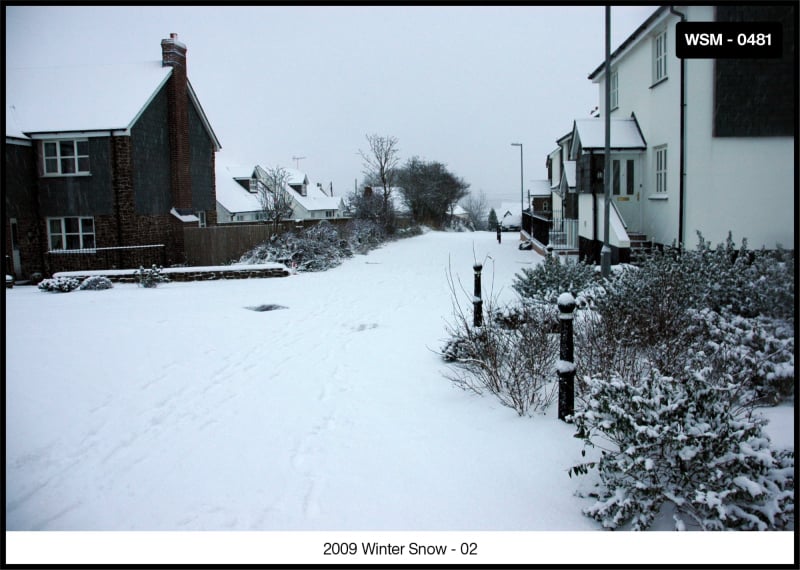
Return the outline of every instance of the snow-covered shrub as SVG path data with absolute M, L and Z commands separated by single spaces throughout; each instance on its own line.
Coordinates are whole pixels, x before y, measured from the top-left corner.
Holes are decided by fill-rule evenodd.
M 512 408 L 521 416 L 544 410 L 552 403 L 557 393 L 555 366 L 558 354 L 558 336 L 553 334 L 553 323 L 557 321 L 557 308 L 553 305 L 533 304 L 513 309 L 513 317 L 509 317 L 510 312 L 496 309 L 493 299 L 487 300 L 486 321 L 480 326 L 474 327 L 473 311 L 461 307 L 455 295 L 455 289 L 451 277 L 450 284 L 453 296 L 454 320 L 448 326 L 449 337 L 441 352 L 443 359 L 455 365 L 448 378 L 461 388 L 481 394 L 487 391 L 495 395 L 503 404 Z
M 69 277 L 62 277 L 56 277 L 42 280 L 38 285 L 39 290 L 47 292 L 72 292 L 80 286 L 80 281 L 77 279 Z
M 575 320 L 575 355 L 578 379 L 576 386 L 580 392 L 584 387 L 583 378 L 587 376 L 608 378 L 617 376 L 634 385 L 649 367 L 655 367 L 667 374 L 680 372 L 684 367 L 687 351 L 695 340 L 687 328 L 694 322 L 688 310 L 693 304 L 691 280 L 680 268 L 680 258 L 658 253 L 648 258 L 641 268 L 633 268 L 617 273 L 604 283 L 603 294 L 595 296 L 591 310 L 579 312 Z
M 727 309 L 719 313 L 706 309 L 692 312 L 694 322 L 686 332 L 696 340 L 687 355 L 698 367 L 715 370 L 715 375 L 724 382 L 740 386 L 739 400 L 746 404 L 760 404 L 775 405 L 793 393 L 795 377 L 794 358 L 794 329 L 792 323 L 778 319 L 763 317 L 748 318 L 732 314 Z
M 292 231 L 281 234 L 273 234 L 267 242 L 262 243 L 243 255 L 238 263 L 260 263 L 271 262 L 282 263 L 301 272 L 308 271 L 323 271 L 339 265 L 343 259 L 353 256 L 349 245 L 338 229 L 329 222 L 323 220 L 314 226 L 298 231 Z
M 109 278 L 102 276 L 90 276 L 82 281 L 79 288 L 82 290 L 103 290 L 113 288 L 113 284 Z
M 753 251 L 748 249 L 746 239 L 738 248 L 729 232 L 725 242 L 713 247 L 698 231 L 698 246 L 693 250 L 669 248 L 662 254 L 656 254 L 647 258 L 645 266 L 662 265 L 666 262 L 676 264 L 678 268 L 687 278 L 687 283 L 693 292 L 691 308 L 709 308 L 718 312 L 726 309 L 734 314 L 749 317 L 760 315 L 788 319 L 794 319 L 794 299 L 795 277 L 793 252 L 788 252 L 779 247 L 774 251 L 761 250 Z
M 532 268 L 523 268 L 520 274 L 515 275 L 512 287 L 523 299 L 554 304 L 561 293 L 570 292 L 582 307 L 584 299 L 592 296 L 591 291 L 599 284 L 600 279 L 594 268 L 583 261 L 562 263 L 556 255 L 550 255 L 545 257 L 544 261 Z
M 141 266 L 135 273 L 135 277 L 139 286 L 146 288 L 154 288 L 159 285 L 157 284 L 169 282 L 168 277 L 162 273 L 162 267 L 153 264 L 148 270 Z
M 365 254 L 381 245 L 386 241 L 388 237 L 384 228 L 378 223 L 372 220 L 357 218 L 353 218 L 346 225 L 344 232 L 353 251 L 360 254 Z
M 599 460 L 575 465 L 569 474 L 585 474 L 596 468 L 600 479 L 593 504 L 584 509 L 584 513 L 612 529 L 629 524 L 633 530 L 647 529 L 666 503 L 675 507 L 676 529 L 683 530 L 690 524 L 706 530 L 738 529 L 747 530 L 785 529 L 793 520 L 794 457 L 792 452 L 773 449 L 762 429 L 766 421 L 737 405 L 737 387 L 709 378 L 702 369 L 673 378 L 651 370 L 636 386 L 617 377 L 609 379 L 588 378 L 590 390 L 586 408 L 575 413 L 576 437 L 583 438 L 585 447 L 601 449 Z

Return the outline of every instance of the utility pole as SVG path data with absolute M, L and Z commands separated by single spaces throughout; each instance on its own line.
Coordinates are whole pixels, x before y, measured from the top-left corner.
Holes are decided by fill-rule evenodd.
M 609 226 L 610 204 L 611 176 L 610 141 L 610 47 L 610 6 L 606 4 L 605 11 L 605 75 L 604 79 L 605 111 L 605 150 L 604 173 L 604 240 L 601 252 L 601 273 L 604 278 L 608 278 L 610 274 L 610 264 L 611 250 L 609 244 Z

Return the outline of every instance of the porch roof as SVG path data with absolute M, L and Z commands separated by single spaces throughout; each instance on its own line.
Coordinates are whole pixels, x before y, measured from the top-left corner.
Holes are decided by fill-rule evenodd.
M 576 160 L 581 151 L 592 150 L 604 151 L 605 147 L 605 120 L 600 118 L 574 120 L 573 141 L 570 153 L 570 160 Z M 647 146 L 635 117 L 610 120 L 610 150 L 645 150 Z

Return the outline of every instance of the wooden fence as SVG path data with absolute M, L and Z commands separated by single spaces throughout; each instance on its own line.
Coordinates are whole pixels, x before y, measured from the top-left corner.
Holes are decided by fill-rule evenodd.
M 268 240 L 272 234 L 272 224 L 258 223 L 253 224 L 241 223 L 233 223 L 203 227 L 192 227 L 184 228 L 184 243 L 188 266 L 200 266 L 223 265 L 236 261 L 245 253 L 254 247 Z M 297 221 L 287 221 L 279 224 L 278 233 L 315 225 L 322 220 L 301 220 Z M 350 218 L 335 218 L 326 221 L 338 226 L 348 223 Z

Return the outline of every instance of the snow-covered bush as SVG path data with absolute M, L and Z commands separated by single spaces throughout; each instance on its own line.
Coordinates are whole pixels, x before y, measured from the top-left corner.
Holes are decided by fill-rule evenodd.
M 633 268 L 617 273 L 604 283 L 603 294 L 595 296 L 592 309 L 576 319 L 575 350 L 579 376 L 597 376 L 607 378 L 617 375 L 629 382 L 636 382 L 646 366 L 653 366 L 667 374 L 682 370 L 687 349 L 695 340 L 687 328 L 694 322 L 688 310 L 694 306 L 693 277 L 682 271 L 680 258 L 658 253 L 648 258 L 641 268 Z
M 39 290 L 47 292 L 72 292 L 80 286 L 80 281 L 77 279 L 69 277 L 64 277 L 61 276 L 42 280 L 38 285 Z
M 738 248 L 729 232 L 725 242 L 713 247 L 698 231 L 698 245 L 692 250 L 670 248 L 647 257 L 643 263 L 643 268 L 672 265 L 686 277 L 687 285 L 692 291 L 691 308 L 709 308 L 718 312 L 726 309 L 733 314 L 748 317 L 760 315 L 788 319 L 794 319 L 794 301 L 795 273 L 793 252 L 788 252 L 779 247 L 774 251 L 761 250 L 753 251 L 748 249 L 746 239 Z
M 513 278 L 512 287 L 523 299 L 528 300 L 549 303 L 555 303 L 560 293 L 569 292 L 578 300 L 579 307 L 583 305 L 585 300 L 592 296 L 592 291 L 600 282 L 599 275 L 592 266 L 588 265 L 583 261 L 562 263 L 556 255 L 547 255 L 543 262 L 532 268 L 524 268 Z
M 584 509 L 584 514 L 602 522 L 604 527 L 614 529 L 629 524 L 634 531 L 648 528 L 665 504 L 674 505 L 676 529 L 682 530 L 691 525 L 707 530 L 737 529 L 750 530 L 783 529 L 793 522 L 794 457 L 792 452 L 773 449 L 762 428 L 766 421 L 737 404 L 737 387 L 709 377 L 704 370 L 689 371 L 681 377 L 665 377 L 653 369 L 635 385 L 621 379 L 588 378 L 590 390 L 586 408 L 573 414 L 577 435 L 588 448 L 600 447 L 600 459 L 573 466 L 569 474 L 585 474 L 596 468 L 600 479 L 593 504 Z
M 740 386 L 739 400 L 745 404 L 760 404 L 775 405 L 793 393 L 795 377 L 794 358 L 794 329 L 792 323 L 778 319 L 763 317 L 748 318 L 731 314 L 727 309 L 719 313 L 706 309 L 692 312 L 694 322 L 688 329 L 686 333 L 696 340 L 688 352 L 688 358 L 699 367 L 715 370 L 715 375 L 726 383 Z
M 146 288 L 155 288 L 161 283 L 169 282 L 168 277 L 162 273 L 162 267 L 153 264 L 148 270 L 141 266 L 135 273 L 135 277 L 139 286 Z
M 103 290 L 113 288 L 113 283 L 107 277 L 101 276 L 90 276 L 83 280 L 80 285 L 80 290 Z
M 293 267 L 298 271 L 323 271 L 339 265 L 343 259 L 352 256 L 352 252 L 347 242 L 330 222 L 324 220 L 309 228 L 298 231 L 292 231 L 281 234 L 275 234 L 266 242 L 246 253 L 240 259 L 239 263 L 258 263 L 273 262 L 282 263 L 289 267 Z
M 353 252 L 360 254 L 365 254 L 381 245 L 388 240 L 388 236 L 384 228 L 380 224 L 373 220 L 358 218 L 353 218 L 347 224 L 344 229 L 344 234 Z
M 512 408 L 521 416 L 545 410 L 553 401 L 557 393 L 555 366 L 558 354 L 558 336 L 553 334 L 558 312 L 555 305 L 532 304 L 510 310 L 495 309 L 495 302 L 489 298 L 486 308 L 486 322 L 475 328 L 473 311 L 461 307 L 456 297 L 455 289 L 451 276 L 450 284 L 453 301 L 454 321 L 448 324 L 448 337 L 441 352 L 443 359 L 455 366 L 447 377 L 461 388 L 481 394 L 487 391 L 495 395 L 503 404 Z

